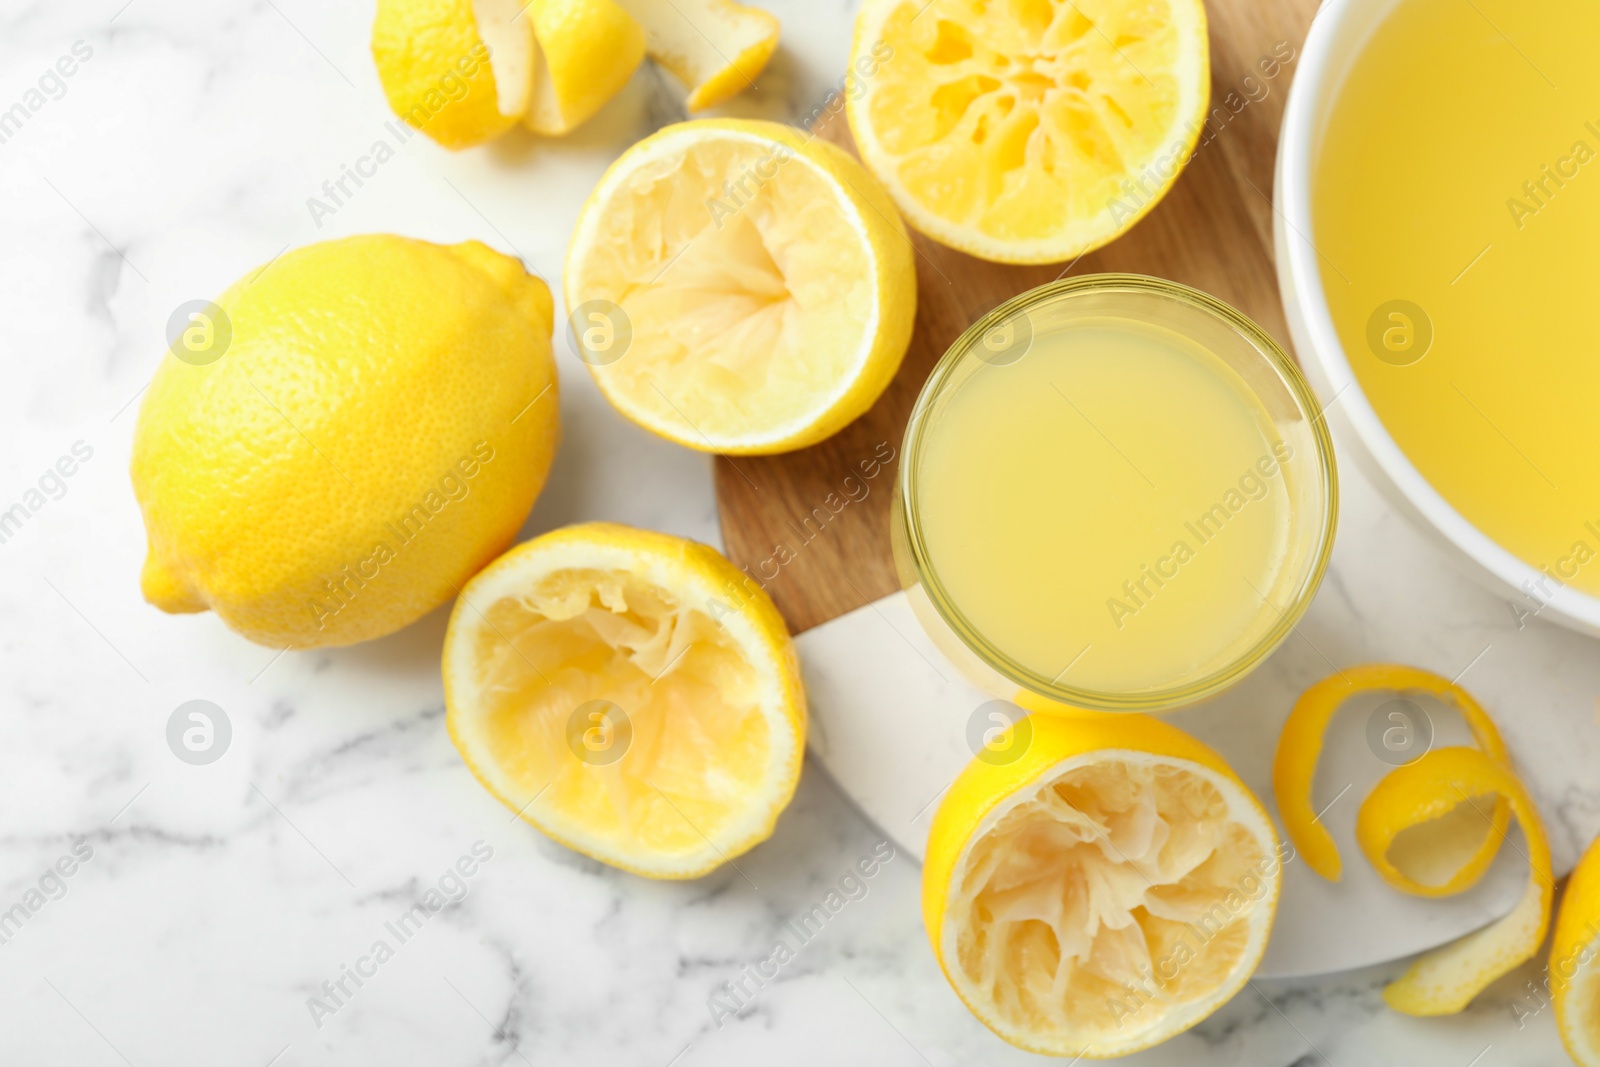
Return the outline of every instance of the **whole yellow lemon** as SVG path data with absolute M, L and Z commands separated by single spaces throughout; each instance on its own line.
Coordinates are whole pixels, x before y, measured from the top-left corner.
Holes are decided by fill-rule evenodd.
M 142 403 L 130 471 L 149 539 L 141 586 L 146 600 L 167 612 L 215 611 L 228 626 L 257 643 L 296 648 L 344 645 L 392 633 L 444 602 L 512 541 L 545 482 L 559 437 L 556 371 L 551 353 L 552 303 L 547 285 L 513 260 L 474 240 L 449 247 L 391 235 L 364 235 L 302 247 L 241 278 L 213 304 L 195 311 L 163 360 Z

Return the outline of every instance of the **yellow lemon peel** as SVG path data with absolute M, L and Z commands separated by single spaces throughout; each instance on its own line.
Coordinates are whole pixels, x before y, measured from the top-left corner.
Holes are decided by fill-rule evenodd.
M 383 91 L 395 114 L 446 148 L 457 150 L 486 142 L 508 130 L 528 103 L 528 59 L 533 39 L 526 21 L 514 21 L 515 7 L 506 3 L 474 3 L 469 0 L 378 0 L 370 45 Z
M 1459 893 L 1477 882 L 1495 857 L 1514 815 L 1527 841 L 1528 884 L 1511 913 L 1473 933 L 1420 956 L 1403 976 L 1384 989 L 1385 1002 L 1398 1011 L 1424 1017 L 1462 1011 L 1487 985 L 1536 954 L 1548 926 L 1553 883 L 1548 839 L 1534 803 L 1511 767 L 1510 756 L 1491 718 L 1472 696 L 1453 682 L 1423 669 L 1388 664 L 1370 664 L 1344 670 L 1310 687 L 1298 700 L 1280 737 L 1274 763 L 1274 791 L 1287 833 L 1309 865 L 1328 880 L 1338 880 L 1342 869 L 1337 847 L 1311 806 L 1311 786 L 1326 729 L 1336 711 L 1355 694 L 1377 691 L 1431 695 L 1460 712 L 1479 747 L 1454 746 L 1432 750 L 1388 773 L 1360 804 L 1355 833 L 1362 852 L 1387 884 L 1413 895 L 1437 897 Z
M 1569 877 L 1555 925 L 1548 965 L 1551 995 L 1558 1031 L 1571 1058 L 1582 1067 L 1600 1067 L 1600 966 L 1594 962 L 1600 955 L 1600 838 L 1591 844 Z
M 526 10 L 537 44 L 532 98 L 522 121 L 533 131 L 548 136 L 563 136 L 590 119 L 626 85 L 646 54 L 644 30 L 615 0 L 529 0 Z
M 1491 819 L 1486 801 L 1493 797 L 1506 802 L 1522 829 L 1530 871 L 1524 894 L 1510 913 L 1484 928 L 1420 956 L 1406 973 L 1383 990 L 1388 1005 L 1409 1015 L 1429 1016 L 1459 1013 L 1486 986 L 1536 954 L 1548 928 L 1553 885 L 1550 851 L 1543 824 L 1523 784 L 1504 763 L 1477 749 L 1456 746 L 1432 750 L 1415 762 L 1398 768 L 1384 778 L 1363 803 L 1357 829 L 1378 848 L 1392 842 L 1401 832 L 1446 818 L 1460 804 L 1474 808 L 1483 822 Z
M 711 107 L 753 86 L 776 48 L 779 36 L 779 20 L 767 11 L 730 0 L 620 0 L 624 6 L 643 28 L 647 53 L 689 88 L 686 105 L 691 113 Z
M 647 54 L 689 86 L 688 110 L 709 108 L 752 86 L 778 45 L 779 22 L 771 13 L 728 0 L 543 0 L 378 0 L 370 47 L 385 95 L 396 115 L 452 151 L 485 143 L 520 121 L 539 135 L 563 136 L 584 123 L 621 92 Z
M 1287 835 L 1311 869 L 1330 881 L 1339 881 L 1343 865 L 1338 849 L 1312 804 L 1312 785 L 1326 730 L 1336 712 L 1350 699 L 1364 692 L 1381 691 L 1432 696 L 1457 710 L 1482 750 L 1496 762 L 1509 765 L 1509 755 L 1497 728 L 1481 705 L 1463 688 L 1435 673 L 1415 667 L 1389 664 L 1370 664 L 1346 668 L 1308 688 L 1297 701 L 1281 733 L 1274 759 L 1273 780 L 1275 798 Z M 1473 885 L 1494 858 L 1509 821 L 1509 810 L 1503 800 L 1495 799 L 1490 826 L 1470 860 L 1462 865 L 1454 880 L 1431 886 L 1407 877 L 1357 838 L 1368 858 L 1390 884 L 1404 892 L 1425 896 L 1446 896 Z

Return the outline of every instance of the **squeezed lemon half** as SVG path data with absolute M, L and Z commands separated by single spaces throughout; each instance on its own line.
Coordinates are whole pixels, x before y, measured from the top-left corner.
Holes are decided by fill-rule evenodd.
M 973 761 L 951 787 L 934 817 L 923 877 L 923 917 L 935 955 L 956 992 L 980 1020 L 1011 1044 L 1040 1054 L 1100 1058 L 1124 1055 L 1163 1041 L 1203 1020 L 1243 986 L 1264 952 L 1279 893 L 1281 866 L 1277 835 L 1258 801 L 1216 753 L 1178 729 L 1142 715 L 1054 714 L 1035 712 L 1024 721 L 1032 739 L 1014 762 Z
M 547 835 L 593 858 L 653 878 L 690 878 L 704 874 L 766 839 L 796 787 L 804 749 L 806 714 L 798 664 L 788 633 L 771 601 L 715 550 L 681 538 L 605 523 L 590 523 L 561 529 L 515 547 L 479 574 L 464 588 L 450 619 L 443 660 L 449 732 L 470 769 L 495 796 Z
M 858 70 L 876 69 L 847 104 L 849 122 L 864 161 L 880 178 L 913 227 L 942 243 L 988 260 L 1017 263 L 1060 262 L 1099 247 L 1129 228 L 1159 201 L 1188 160 L 1204 122 L 1209 94 L 1209 58 L 1205 12 L 1200 0 L 1017 0 L 1003 4 L 968 0 L 865 0 L 858 16 L 850 64 Z
M 787 451 L 818 442 L 865 412 L 893 378 L 909 342 L 917 302 L 913 252 L 893 205 L 876 181 L 843 150 L 787 126 L 769 122 L 715 119 L 674 124 L 633 146 L 607 171 L 580 213 L 567 257 L 563 288 L 582 353 L 603 393 L 625 416 L 663 437 L 702 451 L 743 454 Z M 591 322 L 618 347 L 584 348 Z

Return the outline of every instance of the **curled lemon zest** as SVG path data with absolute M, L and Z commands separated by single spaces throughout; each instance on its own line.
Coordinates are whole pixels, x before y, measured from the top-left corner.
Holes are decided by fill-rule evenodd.
M 1327 728 L 1338 708 L 1360 693 L 1379 691 L 1432 696 L 1454 708 L 1466 723 L 1483 753 L 1494 762 L 1509 767 L 1509 754 L 1497 728 L 1481 705 L 1463 688 L 1435 673 L 1419 668 L 1390 664 L 1367 664 L 1342 670 L 1309 687 L 1296 702 L 1281 733 L 1274 759 L 1273 782 L 1275 799 L 1288 837 L 1312 870 L 1333 882 L 1342 876 L 1342 861 L 1337 847 L 1312 804 L 1312 785 Z M 1495 857 L 1509 823 L 1510 811 L 1504 798 L 1496 797 L 1489 814 L 1490 826 L 1475 851 L 1446 882 L 1428 884 L 1409 877 L 1383 853 L 1376 853 L 1357 835 L 1364 852 L 1385 881 L 1401 891 L 1420 896 L 1445 896 L 1463 891 L 1478 880 Z
M 1471 805 L 1486 822 L 1492 818 L 1483 801 L 1492 796 L 1509 806 L 1526 838 L 1529 876 L 1523 895 L 1510 913 L 1484 928 L 1420 956 L 1403 975 L 1384 989 L 1385 1002 L 1402 1013 L 1423 1016 L 1453 1014 L 1462 1010 L 1484 987 L 1535 955 L 1548 929 L 1554 884 L 1549 845 L 1540 817 L 1523 784 L 1504 762 L 1478 749 L 1454 746 L 1434 750 L 1386 775 L 1362 805 L 1357 832 L 1367 832 L 1377 844 L 1391 842 L 1400 831 L 1439 820 L 1460 805 Z M 1495 844 L 1504 837 L 1504 830 L 1496 829 Z

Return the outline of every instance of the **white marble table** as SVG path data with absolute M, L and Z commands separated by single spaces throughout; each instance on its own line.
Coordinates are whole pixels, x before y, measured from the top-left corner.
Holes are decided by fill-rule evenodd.
M 389 639 L 346 650 L 277 656 L 231 635 L 212 616 L 163 617 L 137 598 L 142 533 L 125 472 L 134 402 L 157 361 L 168 313 L 295 244 L 378 229 L 449 241 L 475 237 L 520 256 L 554 285 L 577 206 L 608 160 L 630 141 L 679 116 L 679 88 L 649 68 L 592 125 L 559 145 L 516 134 L 490 149 L 452 155 L 413 137 L 331 216 L 314 219 L 306 201 L 393 130 L 365 48 L 371 6 L 272 0 L 256 4 L 163 0 L 13 1 L 0 10 L 0 111 L 23 105 L 0 144 L 0 507 L 24 502 L 30 517 L 0 548 L 0 1064 L 546 1064 L 1025 1063 L 967 1015 L 937 972 L 920 929 L 917 867 L 898 855 L 764 987 L 732 1000 L 722 986 L 768 956 L 792 916 L 810 909 L 880 838 L 813 764 L 774 839 L 732 869 L 691 884 L 652 884 L 577 857 L 511 819 L 464 770 L 445 734 L 437 662 L 443 611 Z M 1532 971 L 1502 981 L 1459 1019 L 1417 1022 L 1387 1012 L 1377 994 L 1393 968 L 1307 983 L 1258 983 L 1198 1030 L 1137 1060 L 1153 1064 L 1525 1064 L 1563 1062 L 1549 1012 L 1519 995 Z M 612 518 L 716 540 L 707 461 L 633 431 L 606 407 L 571 354 L 562 353 L 565 447 L 527 533 L 581 518 Z M 759 95 L 734 103 L 737 112 L 792 118 L 814 109 L 843 65 L 853 6 L 779 1 L 785 43 Z M 165 739 L 172 711 L 194 698 L 221 706 L 233 728 L 228 752 L 206 767 L 176 760 Z M 442 880 L 455 901 L 401 940 L 388 927 Z M 476 847 L 479 858 L 469 879 L 446 874 Z M 78 447 L 71 478 L 45 475 Z

